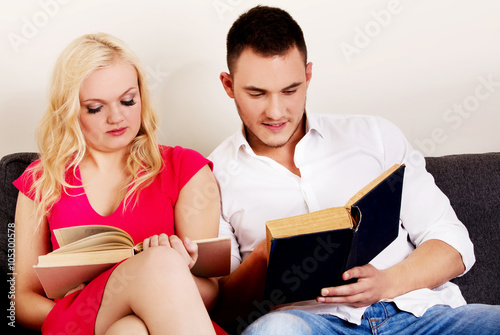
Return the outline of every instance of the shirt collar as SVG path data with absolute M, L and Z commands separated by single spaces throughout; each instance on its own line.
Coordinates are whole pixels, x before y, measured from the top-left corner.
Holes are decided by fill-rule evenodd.
M 240 149 L 243 150 L 247 151 L 249 153 L 254 155 L 253 150 L 250 146 L 246 138 L 245 133 L 244 125 L 242 124 L 240 129 L 235 135 L 233 144 L 234 142 L 235 155 L 237 155 Z
M 237 154 L 240 149 L 244 150 L 253 155 L 256 155 L 246 139 L 244 126 L 242 125 L 240 130 L 235 134 L 234 142 L 235 153 Z M 317 116 L 313 114 L 308 114 L 307 111 L 305 115 L 306 119 L 306 134 L 304 137 L 308 136 L 309 133 L 316 133 L 322 137 L 320 138 L 324 138 L 321 127 L 320 123 Z
M 324 135 L 317 115 L 311 114 L 306 113 L 306 135 L 311 132 L 315 132 L 319 134 L 324 139 Z

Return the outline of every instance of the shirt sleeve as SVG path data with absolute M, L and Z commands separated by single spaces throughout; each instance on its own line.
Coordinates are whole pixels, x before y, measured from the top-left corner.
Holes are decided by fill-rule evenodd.
M 387 168 L 394 163 L 404 163 L 406 167 L 401 208 L 401 218 L 403 226 L 408 232 L 410 240 L 416 247 L 428 240 L 435 239 L 441 240 L 456 249 L 461 255 L 466 269 L 462 276 L 471 268 L 475 261 L 473 246 L 466 228 L 457 217 L 446 195 L 436 186 L 433 176 L 425 169 L 425 158 L 421 153 L 413 148 L 398 128 L 387 120 L 379 119 L 381 135 L 386 154 Z
M 242 261 L 242 259 L 239 248 L 239 244 L 235 235 L 234 230 L 232 226 L 228 221 L 224 219 L 223 215 L 221 214 L 219 226 L 219 237 L 223 237 L 228 236 L 231 238 L 231 273 L 238 268 Z
M 28 166 L 21 176 L 13 182 L 13 185 L 22 193 L 32 200 L 34 200 L 35 196 L 34 192 L 31 188 L 36 178 L 34 176 L 33 172 L 33 168 L 40 163 L 40 160 L 36 160 Z
M 208 164 L 211 169 L 213 169 L 213 164 L 199 153 L 191 149 L 181 148 L 183 147 L 176 146 L 171 150 L 173 168 L 175 173 L 177 177 L 178 190 L 180 191 L 191 178 L 203 167 Z

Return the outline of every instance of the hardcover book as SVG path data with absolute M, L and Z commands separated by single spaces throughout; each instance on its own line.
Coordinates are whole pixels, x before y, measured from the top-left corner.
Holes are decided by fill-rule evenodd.
M 280 304 L 313 299 L 319 296 L 322 288 L 342 285 L 347 283 L 340 278 L 346 270 L 358 266 L 366 265 L 398 237 L 404 171 L 405 165 L 396 164 L 367 185 L 350 199 L 345 206 L 330 208 L 305 214 L 266 222 L 266 235 L 268 250 L 268 266 L 265 287 L 264 298 L 274 303 L 278 299 Z
M 112 226 L 94 225 L 77 226 L 53 230 L 60 247 L 46 255 L 39 256 L 38 263 L 34 268 L 48 298 L 61 298 L 70 290 L 76 287 L 81 283 L 87 283 L 117 263 L 142 251 L 142 242 L 135 244 L 129 234 L 123 230 Z M 195 275 L 201 277 L 216 277 L 230 274 L 230 258 L 231 242 L 229 237 L 197 240 L 193 241 L 198 244 L 198 258 L 191 271 Z

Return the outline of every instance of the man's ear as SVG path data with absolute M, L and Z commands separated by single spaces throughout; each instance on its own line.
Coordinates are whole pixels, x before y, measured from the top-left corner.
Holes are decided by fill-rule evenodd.
M 233 99 L 234 99 L 233 81 L 231 76 L 230 74 L 226 72 L 222 72 L 220 75 L 220 79 L 224 89 L 229 97 Z
M 310 62 L 306 64 L 306 80 L 307 86 L 308 86 L 312 77 L 312 62 Z

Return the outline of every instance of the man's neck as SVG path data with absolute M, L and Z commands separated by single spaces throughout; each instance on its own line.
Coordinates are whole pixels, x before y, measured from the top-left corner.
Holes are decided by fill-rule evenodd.
M 302 120 L 296 131 L 286 144 L 280 147 L 275 148 L 267 146 L 251 146 L 254 151 L 257 155 L 268 157 L 272 159 L 283 166 L 296 175 L 300 177 L 300 171 L 295 164 L 294 159 L 295 150 L 296 146 L 300 140 L 304 137 L 306 129 L 306 118 L 305 114 Z

